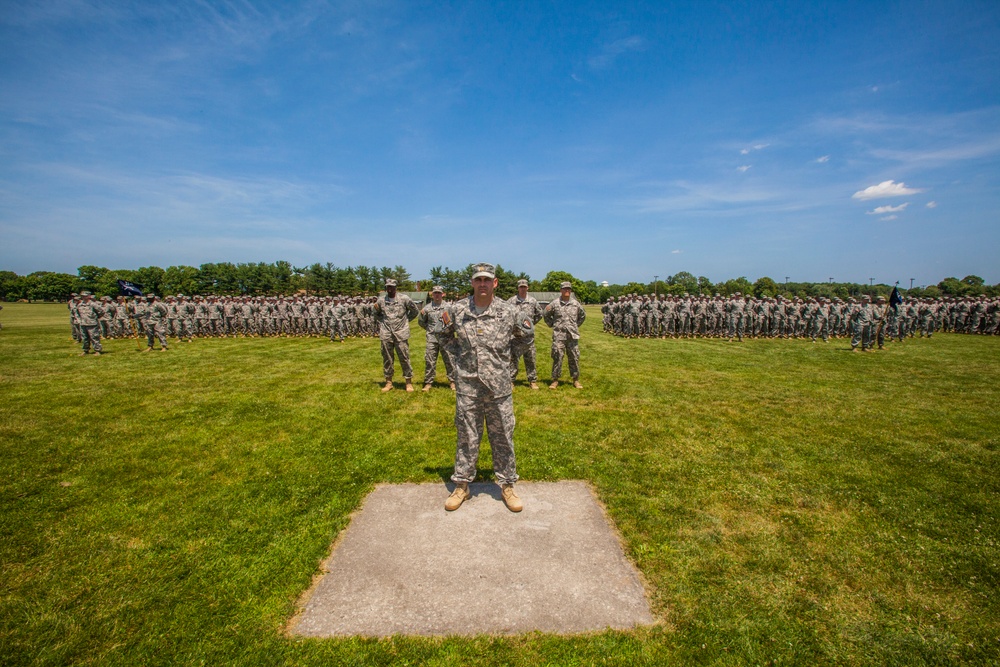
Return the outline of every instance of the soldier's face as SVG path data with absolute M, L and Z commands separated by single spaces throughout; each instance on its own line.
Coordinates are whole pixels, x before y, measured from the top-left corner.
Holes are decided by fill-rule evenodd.
M 472 284 L 474 292 L 477 296 L 488 297 L 492 297 L 496 286 L 498 285 L 498 279 L 485 276 L 479 276 L 472 279 Z
M 390 297 L 394 297 L 396 293 L 396 286 L 387 286 L 386 289 L 387 295 Z
M 526 297 L 528 290 L 528 286 L 524 285 L 525 286 L 518 286 L 517 290 L 519 295 L 522 299 Z
M 443 294 L 439 292 L 435 292 L 431 294 L 432 300 L 435 305 L 440 305 L 443 298 Z
M 571 288 L 562 288 L 560 291 L 562 300 L 568 300 L 570 297 L 571 292 Z

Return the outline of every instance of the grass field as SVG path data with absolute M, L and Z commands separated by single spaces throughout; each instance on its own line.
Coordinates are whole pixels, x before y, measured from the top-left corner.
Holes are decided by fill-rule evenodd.
M 302 640 L 285 636 L 284 627 L 335 537 L 376 482 L 442 482 L 449 475 L 454 451 L 453 396 L 443 384 L 429 394 L 381 393 L 379 346 L 373 340 L 225 339 L 172 345 L 170 353 L 138 354 L 134 342 L 110 341 L 102 358 L 76 356 L 63 305 L 5 304 L 0 335 L 0 568 L 0 664 L 478 665 L 843 664 L 997 664 L 1000 660 L 1000 531 L 1000 371 L 1000 338 L 940 335 L 869 354 L 849 354 L 846 342 L 673 340 L 621 340 L 601 333 L 599 311 L 590 309 L 581 344 L 584 391 L 516 388 L 518 470 L 525 480 L 589 480 L 622 534 L 625 550 L 645 576 L 657 627 L 574 636 Z M 538 342 L 543 379 L 548 377 L 548 331 L 541 327 Z M 423 338 L 418 329 L 411 346 L 418 379 L 422 370 Z M 488 449 L 480 473 L 490 479 Z

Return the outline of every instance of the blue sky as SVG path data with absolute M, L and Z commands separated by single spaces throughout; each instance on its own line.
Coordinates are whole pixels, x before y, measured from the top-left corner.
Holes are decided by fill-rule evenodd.
M 510 2 L 133 2 L 5 0 L 0 12 L 0 270 L 74 272 L 85 263 L 118 269 L 225 261 L 403 265 L 418 279 L 434 267 L 490 260 L 540 279 L 551 269 L 618 284 L 686 271 L 718 281 L 739 276 L 812 281 L 934 283 L 948 276 L 981 275 L 989 284 L 1000 282 L 1000 10 L 998 2 Z

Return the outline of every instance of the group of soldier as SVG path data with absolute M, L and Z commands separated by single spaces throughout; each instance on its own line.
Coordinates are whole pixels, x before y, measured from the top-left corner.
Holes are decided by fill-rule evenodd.
M 275 297 L 197 296 L 173 295 L 163 298 L 153 295 L 96 299 L 88 292 L 73 294 L 68 304 L 74 341 L 85 343 L 84 327 L 97 327 L 96 334 L 104 338 L 147 338 L 151 349 L 157 339 L 164 350 L 170 337 L 189 342 L 194 338 L 252 336 L 314 336 L 343 341 L 347 337 L 377 337 L 374 306 L 376 297 L 309 296 Z M 95 331 L 88 330 L 88 340 L 95 336 Z M 91 342 L 85 346 L 85 352 L 94 346 Z
M 869 296 L 848 299 L 817 297 L 798 298 L 745 296 L 737 292 L 731 297 L 640 295 L 632 294 L 610 299 L 602 307 L 604 332 L 629 338 L 686 338 L 703 337 L 741 340 L 745 337 L 758 338 L 808 338 L 812 340 L 851 337 L 853 348 L 869 349 L 876 344 L 881 348 L 886 338 L 900 340 L 917 335 L 930 337 L 936 331 L 1000 335 L 1000 298 L 986 296 L 906 299 L 891 306 L 883 296 L 873 302 Z

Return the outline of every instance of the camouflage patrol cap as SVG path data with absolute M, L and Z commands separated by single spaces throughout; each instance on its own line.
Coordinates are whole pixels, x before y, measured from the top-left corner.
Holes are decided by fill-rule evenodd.
M 560 289 L 572 289 L 572 285 L 571 283 L 567 281 L 563 281 L 560 285 Z
M 523 287 L 521 286 L 527 287 L 528 285 L 528 281 L 524 279 L 520 279 L 517 283 L 517 287 Z
M 879 296 L 877 300 L 880 302 L 885 302 L 886 300 L 887 299 L 883 296 Z
M 870 295 L 865 294 L 861 296 L 862 301 L 870 301 L 871 299 Z
M 80 293 L 81 296 L 93 296 L 91 292 L 85 290 Z
M 487 263 L 480 263 L 475 265 L 474 266 L 474 271 L 471 277 L 473 279 L 480 277 L 496 278 L 494 265 Z
M 397 282 L 395 279 L 389 278 L 385 280 L 385 287 L 397 287 Z
M 432 294 L 442 294 L 445 292 L 444 291 L 443 287 L 439 285 L 434 285 L 431 291 Z

